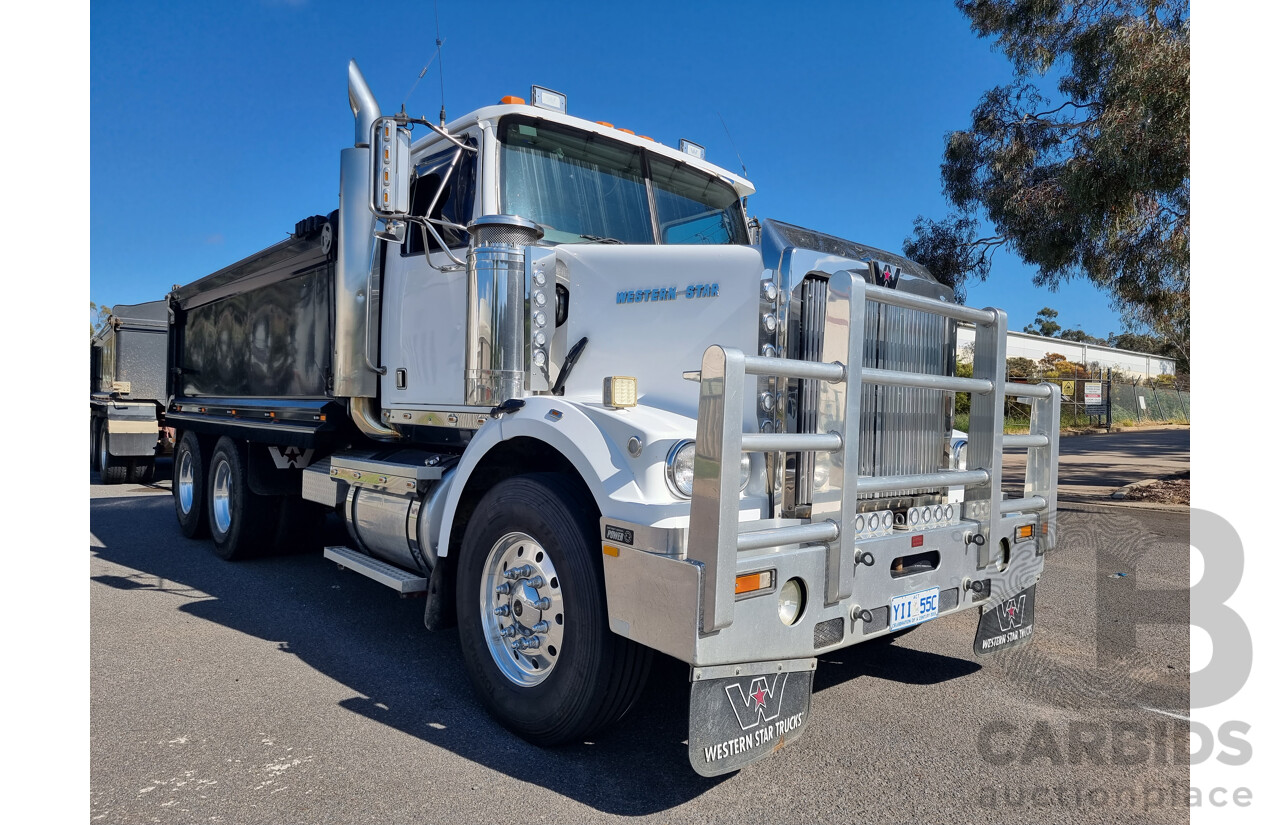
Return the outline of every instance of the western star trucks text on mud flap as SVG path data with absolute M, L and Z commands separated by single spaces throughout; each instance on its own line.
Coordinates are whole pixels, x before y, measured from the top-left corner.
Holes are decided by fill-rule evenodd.
M 1058 397 L 1055 387 L 1005 384 L 1005 313 L 961 306 L 923 267 L 890 252 L 772 220 L 747 221 L 748 181 L 706 161 L 693 143 L 676 148 L 568 113 L 566 96 L 534 86 L 531 105 L 511 97 L 441 127 L 403 114 L 385 118 L 353 62 L 347 94 L 356 120 L 354 145 L 341 151 L 339 209 L 300 221 L 288 239 L 171 293 L 169 425 L 180 429 L 174 460 L 174 508 L 181 529 L 230 561 L 317 545 L 325 512 L 336 511 L 350 542 L 324 547 L 324 556 L 405 596 L 422 596 L 427 628 L 456 626 L 464 664 L 478 699 L 509 731 L 541 746 L 581 741 L 620 719 L 640 694 L 655 650 L 689 665 L 689 758 L 706 776 L 735 770 L 796 740 L 809 724 L 813 674 L 822 653 L 896 637 L 925 621 L 972 607 L 982 611 L 974 652 L 984 654 L 1027 643 L 1036 584 L 1055 534 Z M 1003 450 L 1029 449 L 1025 493 L 1010 501 L 1001 496 Z M 1004 397 L 1015 392 L 1033 405 L 1030 435 L 1003 436 Z M 956 322 L 977 325 L 974 378 L 955 377 Z M 951 447 L 954 400 L 958 391 L 972 395 L 967 457 Z

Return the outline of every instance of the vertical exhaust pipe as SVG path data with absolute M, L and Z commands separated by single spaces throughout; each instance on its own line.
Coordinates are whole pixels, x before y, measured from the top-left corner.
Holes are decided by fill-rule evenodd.
M 349 101 L 355 121 L 354 146 L 341 151 L 338 248 L 335 277 L 334 314 L 334 395 L 347 398 L 372 398 L 377 396 L 377 375 L 367 367 L 365 358 L 366 336 L 372 341 L 378 341 L 378 308 L 366 304 L 376 299 L 377 285 L 371 282 L 375 219 L 369 207 L 371 200 L 371 132 L 373 123 L 382 113 L 356 62 L 352 60 L 349 65 Z M 366 318 L 373 327 L 366 329 Z

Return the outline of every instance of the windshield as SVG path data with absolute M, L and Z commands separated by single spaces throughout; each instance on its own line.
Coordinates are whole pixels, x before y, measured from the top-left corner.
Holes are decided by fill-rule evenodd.
M 747 234 L 736 191 L 717 178 L 636 147 L 589 133 L 531 118 L 504 117 L 500 127 L 502 211 L 537 221 L 543 228 L 545 240 L 555 243 L 602 242 L 638 244 L 747 244 Z

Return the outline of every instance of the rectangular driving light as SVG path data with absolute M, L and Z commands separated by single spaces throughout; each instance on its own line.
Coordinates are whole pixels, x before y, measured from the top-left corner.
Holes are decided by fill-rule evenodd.
M 561 93 L 543 87 L 532 85 L 530 96 L 533 106 L 567 114 L 567 97 Z
M 603 379 L 603 402 L 604 406 L 617 408 L 632 407 L 637 406 L 638 390 L 636 378 L 623 376 L 610 376 Z
M 679 142 L 679 150 L 701 160 L 706 160 L 706 151 L 704 147 L 691 141 L 682 138 Z

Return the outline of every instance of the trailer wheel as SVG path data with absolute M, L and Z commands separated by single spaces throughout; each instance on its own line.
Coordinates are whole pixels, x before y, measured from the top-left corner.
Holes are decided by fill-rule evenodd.
M 596 509 L 587 492 L 570 478 L 555 473 L 519 476 L 499 483 L 483 498 L 466 529 L 459 560 L 456 606 L 464 665 L 481 701 L 503 725 L 537 746 L 577 741 L 623 716 L 634 701 L 647 678 L 652 652 L 609 631 Z
M 149 484 L 153 482 L 155 474 L 155 463 L 154 459 L 148 458 L 136 458 L 129 467 L 129 479 L 131 483 L 145 484 Z
M 91 416 L 90 425 L 90 465 L 91 471 L 96 471 L 97 467 L 97 458 L 99 421 L 97 417 Z
M 224 436 L 217 443 L 210 457 L 206 488 L 209 530 L 213 541 L 215 554 L 226 560 L 233 561 L 252 558 L 270 550 L 275 537 L 274 521 L 278 508 L 278 497 L 257 495 L 251 491 L 248 482 L 245 446 Z
M 100 483 L 107 485 L 124 483 L 127 479 L 128 469 L 127 463 L 112 456 L 109 450 L 109 429 L 105 421 L 97 429 L 97 466 Z
M 204 455 L 198 438 L 194 432 L 183 432 L 174 453 L 172 489 L 176 515 L 182 533 L 188 538 L 200 538 L 207 535 L 207 517 L 205 501 L 205 485 L 206 479 Z

